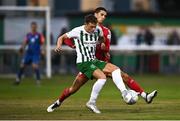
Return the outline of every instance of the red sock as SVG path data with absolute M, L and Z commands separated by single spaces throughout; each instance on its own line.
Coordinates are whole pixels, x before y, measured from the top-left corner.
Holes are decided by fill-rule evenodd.
M 64 90 L 59 99 L 60 102 L 62 102 L 68 97 L 71 95 L 69 91 L 69 88 L 68 88 L 64 89 Z
M 135 90 L 135 91 L 140 93 L 140 94 L 145 91 L 140 87 L 138 83 L 130 77 L 128 77 L 128 81 L 127 79 L 126 83 L 130 89 Z

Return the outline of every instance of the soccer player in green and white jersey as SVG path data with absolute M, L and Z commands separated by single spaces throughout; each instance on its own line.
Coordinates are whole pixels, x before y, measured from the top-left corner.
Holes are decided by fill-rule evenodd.
M 79 71 L 86 75 L 88 79 L 91 79 L 92 77 L 96 78 L 98 82 L 96 87 L 98 87 L 94 93 L 92 98 L 96 99 L 99 93 L 106 81 L 106 75 L 111 76 L 114 81 L 118 82 L 120 91 L 121 91 L 123 99 L 126 95 L 129 95 L 125 86 L 122 79 L 119 67 L 116 66 L 110 63 L 109 63 L 102 61 L 96 59 L 95 54 L 95 50 L 97 42 L 100 37 L 103 37 L 103 33 L 97 28 L 97 19 L 94 15 L 90 14 L 90 15 L 85 16 L 85 25 L 80 26 L 73 29 L 69 32 L 64 34 L 58 38 L 57 45 L 55 49 L 56 53 L 62 51 L 62 47 L 61 49 L 62 44 L 65 39 L 74 38 L 76 49 L 77 57 L 76 64 L 77 62 L 77 67 Z M 61 103 L 58 99 L 56 102 L 49 106 L 47 110 L 48 112 L 52 112 L 53 110 L 61 105 Z M 87 82 L 87 81 L 81 82 L 83 81 L 77 81 L 71 86 L 74 88 L 80 88 L 83 84 Z

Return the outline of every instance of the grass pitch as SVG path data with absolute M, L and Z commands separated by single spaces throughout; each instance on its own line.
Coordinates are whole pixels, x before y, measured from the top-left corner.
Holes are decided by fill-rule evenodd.
M 138 102 L 134 105 L 128 105 L 124 103 L 118 90 L 109 78 L 101 93 L 98 99 L 97 105 L 103 114 L 95 114 L 91 112 L 85 107 L 85 103 L 88 101 L 93 83 L 96 81 L 92 80 L 88 82 L 75 94 L 70 97 L 56 110 L 52 113 L 47 113 L 46 110 L 49 105 L 55 101 L 65 87 L 70 86 L 75 76 L 69 75 L 58 75 L 60 76 L 55 76 L 51 79 L 43 79 L 42 86 L 37 86 L 33 78 L 25 78 L 19 86 L 12 85 L 14 79 L 4 78 L 0 78 L 0 119 L 2 120 L 6 119 L 11 120 L 17 119 L 26 120 L 31 120 L 35 119 L 37 120 L 42 119 L 47 120 L 49 119 L 54 120 L 58 119 L 59 120 L 125 120 L 123 119 L 132 120 L 154 120 L 165 120 L 180 119 L 180 75 L 135 75 L 133 76 L 145 90 L 149 92 L 155 89 L 159 90 L 158 91 L 158 95 L 155 99 L 152 104 L 146 104 L 144 100 L 140 96 Z

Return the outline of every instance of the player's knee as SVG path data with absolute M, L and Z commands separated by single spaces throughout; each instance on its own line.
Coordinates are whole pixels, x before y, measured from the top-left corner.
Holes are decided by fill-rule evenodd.
M 124 81 L 128 81 L 129 76 L 128 75 L 128 74 L 121 71 L 121 74 Z
M 121 69 L 119 67 L 113 64 L 110 63 L 109 62 L 105 68 L 105 71 L 110 72 L 112 72 L 118 69 Z
M 24 68 L 25 66 L 26 65 L 22 64 L 21 63 L 20 68 Z
M 113 71 L 114 71 L 118 69 L 121 71 L 120 68 L 115 65 L 113 65 Z
M 100 74 L 102 75 L 98 78 L 101 79 L 106 79 L 106 75 L 104 74 Z
M 32 67 L 34 68 L 38 68 L 39 67 L 38 63 L 32 63 Z
M 124 76 L 126 78 L 128 78 L 129 77 L 127 73 L 121 73 L 123 77 Z

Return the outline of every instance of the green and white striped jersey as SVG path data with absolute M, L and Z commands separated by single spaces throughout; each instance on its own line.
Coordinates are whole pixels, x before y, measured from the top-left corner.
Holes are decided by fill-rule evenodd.
M 74 38 L 74 44 L 75 42 L 77 56 L 76 63 L 80 63 L 88 61 L 93 60 L 96 58 L 95 55 L 96 45 L 99 37 L 102 36 L 103 36 L 102 30 L 100 30 L 98 26 L 96 28 L 94 32 L 93 33 L 89 33 L 84 29 L 85 25 L 81 25 L 83 26 L 77 27 L 75 28 L 65 34 L 69 37 L 67 38 Z

